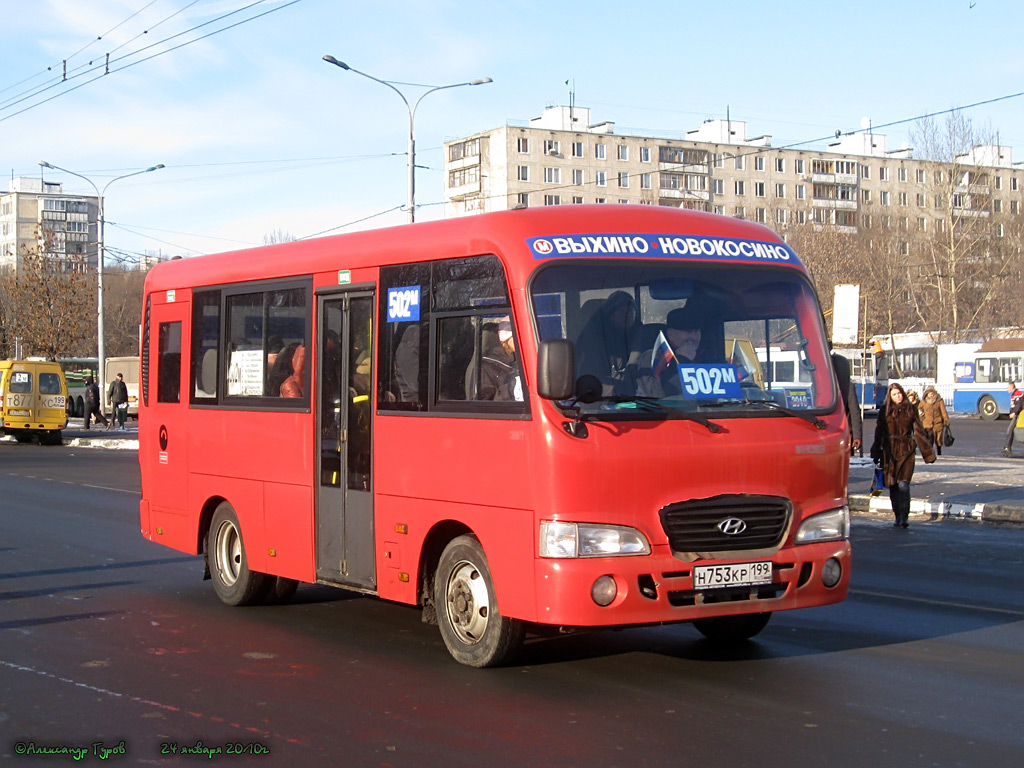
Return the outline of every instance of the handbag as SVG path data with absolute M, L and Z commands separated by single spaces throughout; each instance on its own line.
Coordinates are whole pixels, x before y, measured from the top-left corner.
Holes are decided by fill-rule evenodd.
M 877 495 L 885 488 L 884 481 L 884 473 L 882 467 L 876 466 L 873 473 L 873 477 L 871 487 L 871 496 Z
M 948 447 L 952 446 L 955 442 L 955 438 L 951 430 L 949 425 L 946 425 L 943 432 L 943 436 L 942 440 L 943 446 Z

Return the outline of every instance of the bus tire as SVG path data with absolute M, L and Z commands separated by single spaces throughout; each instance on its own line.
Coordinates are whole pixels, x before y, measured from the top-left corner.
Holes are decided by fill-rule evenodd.
M 234 606 L 251 605 L 262 601 L 267 594 L 270 584 L 268 575 L 249 570 L 242 535 L 236 514 L 228 502 L 222 502 L 214 512 L 208 535 L 207 548 L 211 579 L 216 593 L 223 603 Z
M 80 396 L 76 401 L 76 417 L 85 417 L 85 404 L 83 399 Z
M 990 421 L 998 419 L 999 415 L 999 407 L 994 398 L 989 395 L 985 395 L 978 401 L 978 413 L 983 420 Z
M 299 582 L 296 580 L 284 577 L 271 577 L 272 581 L 266 597 L 267 604 L 283 604 L 289 602 L 296 592 Z
M 695 620 L 693 623 L 696 629 L 708 639 L 723 643 L 736 643 L 745 641 L 759 634 L 767 625 L 771 617 L 771 612 L 718 617 Z
M 452 540 L 444 550 L 440 558 L 434 581 L 434 597 L 441 636 L 450 654 L 460 663 L 479 668 L 500 665 L 511 657 L 522 643 L 525 633 L 524 622 L 502 616 L 497 608 L 492 579 L 484 552 L 476 536 L 464 535 Z

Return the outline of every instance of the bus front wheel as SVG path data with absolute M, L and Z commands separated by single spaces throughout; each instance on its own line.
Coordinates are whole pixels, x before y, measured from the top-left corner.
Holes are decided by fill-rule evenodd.
M 268 578 L 265 574 L 249 570 L 243 541 L 237 517 L 229 503 L 223 501 L 214 512 L 207 539 L 207 554 L 211 578 L 216 593 L 224 603 L 235 606 L 248 605 L 261 602 L 268 590 Z
M 512 656 L 524 640 L 525 628 L 521 621 L 502 616 L 498 610 L 492 579 L 483 549 L 475 536 L 465 535 L 452 540 L 441 555 L 434 583 L 434 599 L 442 638 L 451 655 L 460 663 L 474 667 L 487 667 L 499 665 Z
M 762 613 L 717 617 L 693 621 L 695 628 L 708 639 L 724 643 L 737 643 L 750 639 L 762 631 L 768 623 L 771 616 L 770 612 Z
M 996 420 L 999 416 L 999 408 L 994 398 L 988 395 L 986 395 L 979 400 L 978 407 L 978 412 L 982 419 L 989 421 Z

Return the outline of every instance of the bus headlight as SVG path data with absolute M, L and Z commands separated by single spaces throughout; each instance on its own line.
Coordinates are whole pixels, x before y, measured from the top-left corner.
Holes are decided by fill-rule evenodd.
M 543 521 L 540 527 L 540 556 L 547 558 L 565 558 L 637 555 L 650 555 L 650 546 L 645 536 L 636 529 L 622 526 L 572 523 L 557 521 Z
M 796 544 L 803 544 L 842 540 L 848 539 L 850 532 L 850 518 L 848 505 L 841 508 L 814 515 L 803 522 L 798 529 L 795 540 Z

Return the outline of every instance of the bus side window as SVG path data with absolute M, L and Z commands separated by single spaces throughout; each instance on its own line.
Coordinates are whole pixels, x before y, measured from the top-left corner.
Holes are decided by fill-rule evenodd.
M 179 403 L 180 390 L 181 354 L 181 321 L 166 323 L 161 323 L 158 330 L 159 334 L 157 398 L 158 403 Z

